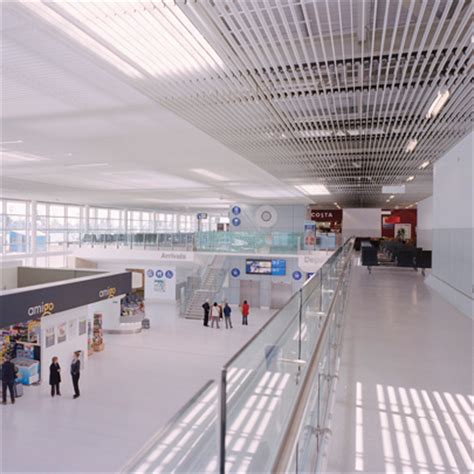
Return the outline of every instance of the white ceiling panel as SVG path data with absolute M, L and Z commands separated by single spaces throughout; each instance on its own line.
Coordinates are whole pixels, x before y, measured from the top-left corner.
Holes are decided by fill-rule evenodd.
M 342 206 L 381 206 L 386 200 L 382 186 L 403 184 L 413 176 L 397 205 L 408 205 L 431 194 L 432 164 L 472 128 L 472 0 L 251 0 L 226 2 L 167 0 L 158 2 L 9 2 L 4 6 L 3 51 L 7 62 L 3 72 L 5 137 L 25 139 L 23 151 L 51 158 L 59 167 L 53 176 L 72 189 L 87 185 L 66 173 L 68 164 L 106 162 L 117 168 L 113 174 L 97 172 L 88 187 L 102 179 L 107 190 L 155 189 L 157 195 L 140 198 L 166 200 L 166 183 L 157 178 L 151 188 L 154 173 L 169 175 L 182 182 L 191 197 L 200 183 L 216 195 L 269 202 L 337 202 Z M 38 163 L 22 174 L 20 165 L 4 169 L 5 179 L 45 182 L 52 164 Z M 323 184 L 331 195 L 305 197 L 293 187 L 302 184 Z M 427 114 L 436 98 L 445 94 L 448 99 L 435 116 Z M 223 182 L 191 172 L 198 167 L 229 178 Z M 256 183 L 244 191 L 231 183 L 239 181 Z M 417 143 L 411 151 L 406 151 L 409 142 Z

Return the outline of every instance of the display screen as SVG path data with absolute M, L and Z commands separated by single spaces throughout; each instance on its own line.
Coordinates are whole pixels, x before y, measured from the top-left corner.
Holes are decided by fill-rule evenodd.
M 286 261 L 278 259 L 246 259 L 246 274 L 259 274 L 263 275 L 284 276 L 286 273 Z

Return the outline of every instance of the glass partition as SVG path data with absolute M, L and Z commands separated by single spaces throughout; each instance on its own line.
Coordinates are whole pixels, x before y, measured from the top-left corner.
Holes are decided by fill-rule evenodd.
M 208 388 L 213 391 L 197 395 L 182 413 L 177 415 L 166 429 L 151 441 L 147 447 L 121 472 L 275 472 L 276 467 L 285 466 L 277 472 L 315 472 L 325 440 L 331 396 L 334 392 L 334 380 L 337 367 L 337 357 L 341 341 L 344 306 L 349 278 L 353 244 L 352 239 L 333 254 L 323 266 L 250 340 L 222 369 L 220 383 Z

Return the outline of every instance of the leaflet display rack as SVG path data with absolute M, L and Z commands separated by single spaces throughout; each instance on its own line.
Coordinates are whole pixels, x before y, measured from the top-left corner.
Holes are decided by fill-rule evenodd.
M 92 346 L 94 351 L 97 352 L 103 351 L 104 349 L 103 331 L 102 322 L 103 317 L 102 313 L 94 313 L 93 322 L 93 331 Z

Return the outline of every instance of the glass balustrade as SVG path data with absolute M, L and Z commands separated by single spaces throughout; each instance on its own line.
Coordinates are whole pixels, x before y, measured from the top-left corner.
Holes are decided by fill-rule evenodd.
M 177 250 L 220 253 L 269 254 L 296 254 L 304 252 L 302 233 L 282 232 L 243 232 L 207 232 L 185 233 L 116 233 L 84 233 L 80 240 L 80 246 L 85 247 L 118 249 L 123 248 L 147 250 Z M 336 234 L 320 234 L 317 239 L 316 250 L 334 250 L 337 245 Z
M 317 472 L 327 435 L 327 427 L 342 335 L 344 308 L 350 272 L 353 243 L 351 239 L 333 254 L 318 272 L 297 292 L 288 301 L 223 368 L 218 383 L 211 383 L 191 400 L 187 405 L 121 472 L 276 472 Z

